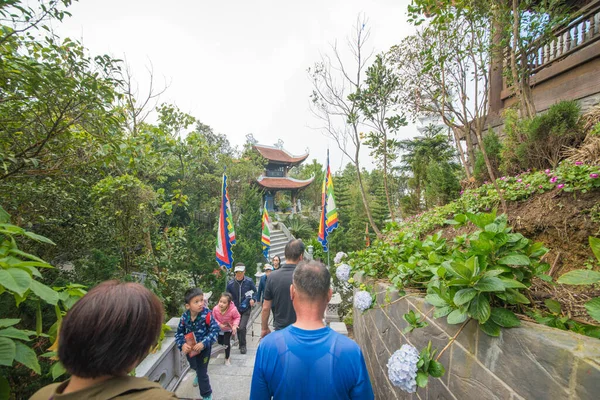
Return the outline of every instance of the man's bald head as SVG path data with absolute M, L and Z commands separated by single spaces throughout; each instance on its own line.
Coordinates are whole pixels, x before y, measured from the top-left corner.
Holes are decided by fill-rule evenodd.
M 294 271 L 293 278 L 293 284 L 296 291 L 310 299 L 317 301 L 318 300 L 327 300 L 329 295 L 330 289 L 331 276 L 329 271 L 323 263 L 312 260 L 308 262 L 302 262 L 297 265 Z

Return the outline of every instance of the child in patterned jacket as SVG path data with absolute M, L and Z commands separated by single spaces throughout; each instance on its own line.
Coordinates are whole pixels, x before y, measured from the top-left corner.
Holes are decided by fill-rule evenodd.
M 194 288 L 186 291 L 185 296 L 185 306 L 186 310 L 183 314 L 180 320 L 175 338 L 178 347 L 186 356 L 191 368 L 196 371 L 196 377 L 194 382 L 194 386 L 199 386 L 201 396 L 205 400 L 212 400 L 212 391 L 207 371 L 209 361 L 211 354 L 211 345 L 215 342 L 220 331 L 220 328 L 216 320 L 212 317 L 211 312 L 204 304 L 204 295 L 202 290 L 198 288 Z

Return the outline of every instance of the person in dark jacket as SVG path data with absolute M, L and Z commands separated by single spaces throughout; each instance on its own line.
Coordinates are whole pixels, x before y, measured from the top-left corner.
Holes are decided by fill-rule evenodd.
M 246 345 L 246 338 L 247 326 L 251 312 L 251 310 L 255 303 L 257 291 L 255 284 L 251 279 L 245 276 L 245 265 L 241 263 L 237 263 L 234 269 L 235 274 L 235 278 L 228 283 L 226 291 L 230 293 L 232 296 L 233 301 L 241 316 L 241 320 L 238 330 L 238 334 L 239 346 L 241 354 L 246 354 L 247 350 Z
M 261 277 L 258 288 L 258 292 L 256 298 L 257 302 L 259 302 L 259 303 L 263 301 L 264 293 L 266 286 L 267 279 L 270 274 L 274 269 L 272 265 L 266 264 L 264 268 L 265 273 Z

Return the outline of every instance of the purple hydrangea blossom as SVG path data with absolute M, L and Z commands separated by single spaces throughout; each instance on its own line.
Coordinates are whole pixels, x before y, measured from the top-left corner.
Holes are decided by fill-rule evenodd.
M 416 393 L 416 388 L 417 364 L 419 360 L 419 353 L 416 348 L 408 344 L 403 344 L 400 350 L 395 351 L 389 359 L 387 364 L 388 370 L 388 377 L 394 386 L 398 387 L 409 393 Z
M 338 252 L 335 257 L 334 259 L 334 263 L 339 264 L 342 260 L 343 258 L 347 257 L 347 254 L 343 252 Z
M 354 294 L 354 306 L 358 309 L 363 312 L 371 307 L 372 301 L 372 297 L 370 293 L 366 291 L 360 291 Z
M 348 264 L 340 264 L 336 269 L 336 275 L 339 280 L 345 282 L 347 282 L 349 279 L 351 268 Z

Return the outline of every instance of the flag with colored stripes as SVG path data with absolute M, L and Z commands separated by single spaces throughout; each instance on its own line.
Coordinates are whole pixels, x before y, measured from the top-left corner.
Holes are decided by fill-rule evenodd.
M 225 173 L 223 176 L 222 191 L 222 198 L 219 217 L 217 237 L 216 254 L 216 259 L 219 265 L 230 269 L 233 264 L 232 250 L 231 248 L 236 242 L 235 232 L 233 222 L 233 217 L 227 189 L 227 177 Z
M 318 239 L 322 245 L 325 252 L 328 252 L 328 236 L 334 229 L 338 227 L 338 215 L 334 197 L 334 188 L 329 163 L 329 151 L 328 149 L 327 157 L 327 161 L 325 177 L 323 182 L 322 191 L 322 208 L 319 228 Z
M 269 226 L 270 222 L 267 208 L 267 204 L 265 201 L 262 218 L 262 235 L 261 239 L 263 254 L 265 258 L 269 259 L 270 241 L 270 231 Z

